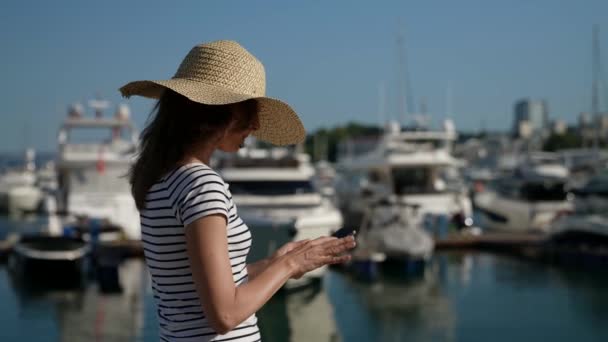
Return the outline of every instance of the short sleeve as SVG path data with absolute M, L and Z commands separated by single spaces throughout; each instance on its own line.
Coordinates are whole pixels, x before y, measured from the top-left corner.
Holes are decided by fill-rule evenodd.
M 214 214 L 223 214 L 228 220 L 229 212 L 229 198 L 224 181 L 221 178 L 217 173 L 209 169 L 195 171 L 190 173 L 183 178 L 180 185 L 176 189 L 174 210 L 176 210 L 179 218 L 185 227 L 200 218 Z

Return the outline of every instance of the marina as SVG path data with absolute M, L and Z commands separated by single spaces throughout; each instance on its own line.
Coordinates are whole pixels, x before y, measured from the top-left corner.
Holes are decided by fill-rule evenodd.
M 100 3 L 61 5 L 10 3 L 0 14 L 7 38 L 0 68 L 5 79 L 0 145 L 0 341 L 125 342 L 177 341 L 284 342 L 357 342 L 608 341 L 608 82 L 605 57 L 606 33 L 600 35 L 608 2 L 542 1 L 495 4 L 459 2 L 309 3 L 305 5 L 185 2 L 149 6 L 111 1 Z
M 447 120 L 439 130 L 389 123 L 374 142 L 366 140 L 367 148 L 354 147 L 334 164 L 322 160 L 315 164 L 301 146 L 269 149 L 252 139 L 235 155 L 217 154 L 211 164 L 224 179 L 254 239 L 248 263 L 270 257 L 279 247 L 291 241 L 354 234 L 358 243 L 349 263 L 318 269 L 297 280 L 289 280 L 278 294 L 259 312 L 259 326 L 267 341 L 323 341 L 480 340 L 485 334 L 468 326 L 467 309 L 497 300 L 488 295 L 512 291 L 498 275 L 511 269 L 533 278 L 579 273 L 590 279 L 588 292 L 600 292 L 595 285 L 607 282 L 603 271 L 608 265 L 608 239 L 605 161 L 600 157 L 591 171 L 579 171 L 572 155 L 523 152 L 501 158 L 497 167 L 472 175 L 464 165 L 476 162 L 456 153 L 457 137 L 453 123 Z M 126 106 L 118 106 L 114 117 L 103 117 L 108 104 L 97 99 L 89 104 L 96 114 L 88 117 L 82 107 L 71 106 L 58 134 L 58 153 L 53 161 L 36 170 L 32 151 L 26 154 L 25 172 L 39 204 L 34 208 L 26 208 L 20 197 L 5 197 L 13 202 L 2 224 L 3 234 L 0 238 L 0 271 L 9 297 L 11 291 L 26 304 L 25 309 L 35 312 L 49 305 L 65 308 L 48 328 L 62 340 L 155 341 L 158 331 L 154 296 L 145 263 L 138 216 L 125 176 L 136 149 L 137 134 Z M 543 288 L 522 286 L 525 291 L 548 291 L 558 297 L 563 285 L 542 279 Z M 76 142 L 79 130 L 101 130 L 106 134 L 83 142 Z M 575 322 L 560 337 L 587 327 L 588 322 Z M 504 326 L 489 321 L 494 335 L 517 318 L 505 318 Z M 539 332 L 531 328 L 512 337 L 528 338 Z M 494 315 L 512 315 L 511 307 L 504 313 L 493 307 Z M 24 338 L 26 333 L 13 331 L 10 336 Z M 592 336 L 602 336 L 608 332 L 599 328 Z M 608 318 L 608 310 L 599 310 L 598 316 Z M 536 324 L 550 324 L 536 317 Z M 17 173 L 5 173 L 10 181 Z M 526 280 L 512 279 L 519 286 Z
M 596 285 L 607 281 L 603 271 L 608 265 L 608 237 L 605 165 L 594 163 L 594 169 L 581 172 L 571 151 L 568 156 L 552 153 L 523 153 L 501 157 L 499 167 L 476 173 L 464 172 L 473 160 L 454 153 L 457 139 L 453 123 L 446 121 L 438 131 L 421 126 L 403 128 L 393 121 L 367 148 L 354 147 L 334 164 L 321 160 L 316 166 L 300 145 L 288 148 L 268 148 L 251 139 L 236 155 L 217 154 L 211 164 L 226 181 L 239 211 L 248 224 L 254 241 L 248 263 L 271 256 L 279 247 L 291 241 L 354 234 L 358 244 L 347 264 L 320 268 L 297 280 L 291 280 L 259 313 L 259 326 L 267 341 L 353 341 L 364 340 L 397 341 L 413 339 L 445 341 L 482 339 L 482 330 L 471 330 L 464 315 L 472 306 L 493 303 L 489 293 L 510 293 L 502 278 L 491 278 L 511 268 L 529 278 L 533 268 L 536 277 L 554 277 L 549 271 L 567 275 L 578 272 L 591 279 L 588 292 L 598 292 Z M 39 204 L 29 209 L 19 197 L 11 196 L 0 242 L 0 268 L 5 288 L 26 302 L 25 310 L 37 311 L 51 304 L 67 309 L 48 327 L 63 340 L 151 341 L 157 337 L 157 320 L 149 275 L 145 267 L 138 217 L 125 176 L 136 148 L 137 133 L 129 118 L 129 108 L 120 105 L 112 118 L 103 117 L 108 104 L 97 99 L 89 104 L 96 114 L 89 118 L 82 107 L 72 106 L 59 131 L 57 157 L 36 170 L 33 152 L 26 153 L 25 173 Z M 75 142 L 78 130 L 102 130 L 109 138 Z M 558 294 L 562 285 L 543 279 L 543 291 Z M 461 303 L 470 286 L 481 293 L 470 293 L 473 304 Z M 539 332 L 531 328 L 514 337 L 528 338 Z M 573 322 L 569 329 L 586 329 L 588 322 Z M 504 325 L 493 325 L 493 335 L 508 325 L 508 317 Z M 599 310 L 598 316 L 608 318 L 608 310 Z M 540 287 L 522 287 L 527 291 L 541 291 Z M 598 329 L 592 336 L 601 336 L 608 332 Z M 5 173 L 9 181 L 20 173 Z M 10 336 L 23 338 L 17 330 Z M 539 325 L 549 323 L 535 317 Z

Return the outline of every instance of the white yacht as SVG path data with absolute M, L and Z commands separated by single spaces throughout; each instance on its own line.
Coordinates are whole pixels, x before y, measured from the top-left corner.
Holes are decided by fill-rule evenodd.
M 24 167 L 17 169 L 11 169 L 0 175 L 0 210 L 8 213 L 14 215 L 26 212 L 33 212 L 39 209 L 42 199 L 42 191 L 36 185 L 36 176 L 34 158 L 35 160 L 35 153 L 33 149 L 27 149 L 25 155 L 25 163 Z
M 120 226 L 126 239 L 140 240 L 140 228 L 139 215 L 130 192 L 130 187 L 126 176 L 136 152 L 138 136 L 135 127 L 131 121 L 129 108 L 125 105 L 120 105 L 114 117 L 103 117 L 102 110 L 108 105 L 101 101 L 95 101 L 91 104 L 96 110 L 96 117 L 83 117 L 82 106 L 73 106 L 61 127 L 58 136 L 58 157 L 56 163 L 56 169 L 58 180 L 58 189 L 56 193 L 56 206 L 54 202 L 50 207 L 57 207 L 57 211 L 79 219 L 96 219 L 113 226 Z
M 581 187 L 571 190 L 575 196 L 575 211 L 585 213 L 608 213 L 608 169 L 606 169 L 592 177 Z
M 511 174 L 495 179 L 484 191 L 475 194 L 475 205 L 481 219 L 480 224 L 484 229 L 510 231 L 514 232 L 531 231 L 540 231 L 545 232 L 549 229 L 552 222 L 560 215 L 573 209 L 573 203 L 567 190 L 568 170 L 554 158 L 544 153 L 525 156 Z
M 586 247 L 590 247 L 594 245 L 601 245 L 605 247 L 608 245 L 608 214 L 604 213 L 585 214 L 579 213 L 561 216 L 556 219 L 549 230 L 550 237 L 555 241 L 574 243 L 578 242 L 587 245 Z
M 434 247 L 434 242 L 433 238 L 417 219 L 418 206 L 397 202 L 395 195 L 370 206 L 370 210 L 365 215 L 362 224 L 357 233 L 358 249 L 352 254 L 356 259 L 370 260 L 380 262 L 387 261 L 391 262 L 395 261 L 402 264 L 430 261 Z
M 598 174 L 590 178 L 585 185 L 572 191 L 575 197 L 574 202 L 574 213 L 565 212 L 556 219 L 550 230 L 550 233 L 554 239 L 573 242 L 577 241 L 592 244 L 608 244 L 608 168 Z
M 437 218 L 459 219 L 458 225 L 472 225 L 472 206 L 468 193 L 458 172 L 460 162 L 451 155 L 452 142 L 457 138 L 452 122 L 446 122 L 444 129 L 435 131 L 425 130 L 402 130 L 398 123 L 390 123 L 377 145 L 368 152 L 353 156 L 342 157 L 338 163 L 340 176 L 336 186 L 338 203 L 349 224 L 356 227 L 360 225 L 363 215 L 368 207 L 379 199 L 394 196 L 397 202 L 415 205 L 419 208 L 413 221 L 437 222 Z
M 313 185 L 312 179 L 315 173 L 314 169 L 310 162 L 310 157 L 306 154 L 285 148 L 260 149 L 247 147 L 240 150 L 237 154 L 221 156 L 216 162 L 216 168 L 226 182 L 241 215 L 281 224 L 285 224 L 295 227 L 293 231 L 293 240 L 312 239 L 323 236 L 327 236 L 342 227 L 342 217 L 338 209 L 334 207 L 330 200 L 322 196 Z M 306 274 L 310 277 L 319 278 L 324 272 L 324 268 Z M 265 244 L 261 240 L 253 244 Z

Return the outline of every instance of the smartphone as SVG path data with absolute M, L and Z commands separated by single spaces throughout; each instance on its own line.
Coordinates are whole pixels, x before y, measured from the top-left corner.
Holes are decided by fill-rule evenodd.
M 356 230 L 349 228 L 344 227 L 342 228 L 341 228 L 332 233 L 331 236 L 339 238 L 343 238 L 349 236 L 349 235 L 353 235 L 353 237 L 356 233 Z

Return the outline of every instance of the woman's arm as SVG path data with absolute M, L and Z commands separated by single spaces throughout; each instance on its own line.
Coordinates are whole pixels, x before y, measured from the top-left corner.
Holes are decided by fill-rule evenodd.
M 270 263 L 273 257 L 269 257 L 255 262 L 250 264 L 247 264 L 247 272 L 250 280 L 254 278 L 266 268 Z
M 262 307 L 283 285 L 292 275 L 292 270 L 284 258 L 277 259 L 267 265 L 262 272 L 245 284 L 237 288 L 234 282 L 229 257 L 226 230 L 226 218 L 222 215 L 217 214 L 204 217 L 195 221 L 186 227 L 187 248 L 197 292 L 201 300 L 203 309 L 215 331 L 220 334 L 224 334 L 231 330 Z
M 261 308 L 284 284 L 291 276 L 302 274 L 325 264 L 343 262 L 348 260 L 348 256 L 338 256 L 342 253 L 354 247 L 354 240 L 338 239 L 320 239 L 303 243 L 297 248 L 284 255 L 272 260 L 268 264 L 257 276 L 237 288 L 234 282 L 229 257 L 226 230 L 226 217 L 220 214 L 214 214 L 199 219 L 186 226 L 187 250 L 193 273 L 193 279 L 205 313 L 211 325 L 216 332 L 224 334 L 231 330 Z

